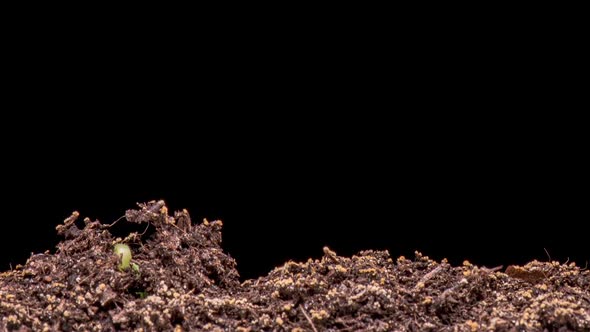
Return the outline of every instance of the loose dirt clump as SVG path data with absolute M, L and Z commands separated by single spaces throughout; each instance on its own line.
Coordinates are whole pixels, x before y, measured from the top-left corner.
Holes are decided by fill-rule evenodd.
M 445 261 L 437 262 L 417 252 L 413 261 L 400 256 L 394 261 L 386 251 L 363 251 L 352 257 L 342 257 L 325 247 L 322 258 L 302 262 L 288 262 L 261 278 L 240 283 L 235 261 L 220 248 L 222 222 L 204 222 L 194 226 L 186 209 L 170 216 L 163 201 L 151 201 L 125 213 L 127 223 L 145 225 L 145 231 L 132 233 L 124 238 L 116 238 L 111 234 L 112 227 L 86 218 L 81 229 L 76 225 L 77 211 L 56 229 L 65 239 L 57 247 L 57 252 L 32 255 L 24 265 L 0 274 L 0 331 L 343 331 L 590 331 L 590 272 L 571 264 L 532 262 L 524 266 L 510 266 L 502 273 L 499 268 L 478 267 L 467 262 L 455 268 Z M 129 244 L 132 252 L 131 267 L 120 269 L 120 258 L 113 253 L 113 246 L 119 243 Z

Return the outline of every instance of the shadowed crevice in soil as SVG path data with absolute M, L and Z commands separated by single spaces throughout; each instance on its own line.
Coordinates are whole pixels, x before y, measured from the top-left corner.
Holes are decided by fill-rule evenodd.
M 353 257 L 342 257 L 325 247 L 321 259 L 310 259 L 306 262 L 289 262 L 273 270 L 266 276 L 240 284 L 235 261 L 221 250 L 221 221 L 193 224 L 186 209 L 170 215 L 163 201 L 152 201 L 127 212 L 121 221 L 139 225 L 148 231 L 134 232 L 123 238 L 116 238 L 110 233 L 114 226 L 86 219 L 80 224 L 77 211 L 56 228 L 65 239 L 57 245 L 57 252 L 32 255 L 24 265 L 0 274 L 0 331 L 60 330 L 65 331 L 162 331 L 363 331 L 590 331 L 590 272 L 570 264 L 532 262 L 524 266 L 510 266 L 504 271 L 475 266 L 467 262 L 457 267 L 450 266 L 446 261 L 436 262 L 417 252 L 413 261 L 402 257 L 393 260 L 387 251 L 363 251 Z M 131 268 L 119 270 L 120 258 L 113 254 L 113 246 L 118 243 L 127 243 L 133 252 Z

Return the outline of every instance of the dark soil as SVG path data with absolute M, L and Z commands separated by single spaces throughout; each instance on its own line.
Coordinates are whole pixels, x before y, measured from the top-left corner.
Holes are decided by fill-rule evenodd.
M 0 331 L 163 331 L 490 331 L 590 331 L 590 272 L 571 264 L 534 261 L 524 266 L 511 266 L 506 269 L 478 267 L 466 262 L 460 267 L 450 266 L 446 261 L 436 262 L 417 252 L 413 260 L 402 257 L 393 260 L 387 251 L 363 251 L 352 257 L 342 257 L 325 247 L 323 257 L 302 262 L 288 262 L 261 278 L 240 283 L 235 261 L 221 250 L 221 221 L 206 222 L 194 226 L 185 210 L 170 216 L 164 203 L 153 201 L 126 212 L 126 222 L 144 225 L 148 231 L 131 234 L 122 240 L 111 235 L 112 226 L 85 219 L 83 229 L 77 226 L 77 211 L 56 229 L 66 239 L 57 246 L 57 252 L 32 255 L 24 265 L 0 274 Z M 119 270 L 120 258 L 113 254 L 113 245 L 122 242 L 132 247 L 134 268 Z

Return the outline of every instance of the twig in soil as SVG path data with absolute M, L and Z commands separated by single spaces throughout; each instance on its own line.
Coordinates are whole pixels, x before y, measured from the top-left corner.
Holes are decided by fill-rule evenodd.
M 546 253 L 548 257 L 550 263 L 552 261 L 551 258 L 551 257 L 547 249 L 545 248 L 543 248 Z
M 502 269 L 503 267 L 503 265 L 501 265 L 491 268 L 482 267 L 482 271 L 483 270 L 486 272 L 490 273 L 498 271 Z
M 448 288 L 441 293 L 438 297 L 439 300 L 447 300 L 447 297 L 451 294 L 455 292 L 457 290 L 461 288 L 466 284 L 468 283 L 466 279 L 464 278 L 457 283 L 458 284 L 451 286 L 453 287 Z M 452 300 L 455 302 L 456 302 L 456 300 Z
M 70 228 L 75 222 L 78 218 L 79 217 L 79 213 L 78 211 L 74 211 L 69 217 L 64 220 L 63 224 L 56 226 L 56 229 L 59 235 L 64 235 Z
M 79 215 L 80 215 L 78 211 L 74 211 L 71 216 L 65 219 L 64 222 L 65 225 L 68 226 L 72 224 L 78 219 Z
M 326 246 L 324 248 L 323 246 L 323 251 L 326 257 L 333 261 L 335 263 L 339 263 L 336 252 L 335 252 L 331 250 Z
M 430 279 L 436 274 L 441 271 L 443 266 L 441 265 L 440 265 L 434 269 L 423 276 L 419 281 L 414 288 L 414 290 L 416 290 L 420 287 L 417 285 L 424 285 L 424 283 Z
M 182 229 L 176 225 L 174 224 L 169 224 L 171 225 L 179 230 L 185 234 L 189 234 L 183 229 Z
M 102 226 L 105 228 L 109 228 L 113 226 L 119 221 L 125 217 L 125 215 L 124 215 L 120 217 L 112 223 L 107 225 Z
M 139 235 L 140 237 L 144 235 L 149 227 L 150 226 L 150 222 L 148 220 L 148 224 L 144 231 L 140 234 Z
M 314 332 L 318 332 L 318 331 L 313 323 L 313 322 L 309 316 L 303 308 L 304 307 L 300 306 L 300 309 L 304 316 L 311 326 Z

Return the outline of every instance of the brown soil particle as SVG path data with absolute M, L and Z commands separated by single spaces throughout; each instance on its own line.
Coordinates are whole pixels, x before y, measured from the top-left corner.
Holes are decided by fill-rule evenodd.
M 504 273 L 498 268 L 479 267 L 466 262 L 455 268 L 445 261 L 437 262 L 417 252 L 413 261 L 402 257 L 393 260 L 387 251 L 362 251 L 353 257 L 342 257 L 325 247 L 323 257 L 302 262 L 288 262 L 261 278 L 240 283 L 235 261 L 221 250 L 221 221 L 192 224 L 187 210 L 169 215 L 163 201 L 151 201 L 125 213 L 126 222 L 144 224 L 152 232 L 132 233 L 124 239 L 114 238 L 109 230 L 112 226 L 85 219 L 82 230 L 76 224 L 79 215 L 77 211 L 56 229 L 65 239 L 57 247 L 57 252 L 32 255 L 24 265 L 0 274 L 0 331 L 343 331 L 590 331 L 590 272 L 573 264 L 534 261 L 524 266 L 510 266 Z M 113 254 L 113 245 L 126 242 L 132 250 L 132 268 L 119 270 L 120 257 Z

